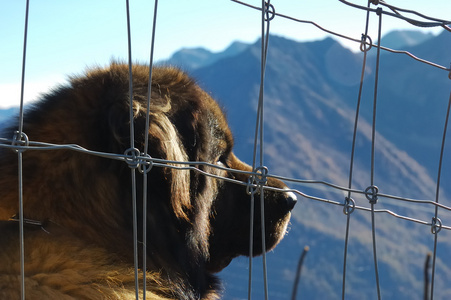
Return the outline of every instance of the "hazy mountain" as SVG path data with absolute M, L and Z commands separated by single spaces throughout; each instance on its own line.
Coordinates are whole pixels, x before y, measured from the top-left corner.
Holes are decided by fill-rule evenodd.
M 349 175 L 351 143 L 362 61 L 362 54 L 350 52 L 331 38 L 316 42 L 299 43 L 278 37 L 271 36 L 265 84 L 265 162 L 271 173 L 301 179 L 322 180 L 347 187 Z M 449 83 L 446 72 L 421 64 L 404 55 L 383 53 L 380 70 L 376 124 L 375 169 L 374 180 L 383 193 L 419 199 L 435 199 L 437 164 L 446 106 L 449 94 Z M 340 207 L 301 198 L 294 212 L 291 231 L 280 247 L 268 256 L 271 299 L 289 299 L 298 257 L 305 245 L 311 246 L 301 279 L 299 299 L 341 299 L 344 235 L 346 218 Z M 222 58 L 193 72 L 200 83 L 223 103 L 236 138 L 236 153 L 251 163 L 260 75 L 260 41 L 234 55 Z M 384 299 L 422 299 L 424 258 L 433 245 L 429 227 L 395 218 L 383 213 L 376 215 L 377 245 L 382 295 Z M 369 212 L 356 211 L 352 213 L 347 270 L 346 299 L 374 299 L 376 295 Z M 375 67 L 373 54 L 366 69 L 353 175 L 353 188 L 362 190 L 370 185 L 370 172 L 371 128 Z M 247 298 L 247 261 L 241 258 L 221 274 L 226 280 L 226 299 Z M 443 60 L 449 56 L 451 35 L 445 33 L 406 49 L 435 62 L 447 65 Z M 435 287 L 437 299 L 443 299 L 451 294 L 445 278 L 451 278 L 451 262 L 446 253 L 451 250 L 450 235 L 447 231 L 441 239 Z M 389 209 L 397 213 L 430 222 L 434 208 L 380 198 L 377 209 Z M 345 195 L 323 186 L 290 184 L 302 192 L 342 203 Z M 262 298 L 261 275 L 255 271 L 254 295 L 258 300 Z M 368 202 L 364 197 L 352 195 L 360 206 L 368 207 Z M 445 202 L 450 192 L 448 185 L 444 184 L 441 201 Z M 444 182 L 449 182 L 450 169 L 444 165 L 448 173 Z
M 424 42 L 434 37 L 433 33 L 425 33 L 420 31 L 410 30 L 397 30 L 387 33 L 381 40 L 381 45 L 390 48 L 395 49 L 399 49 L 411 46 L 415 46 Z
M 175 65 L 185 70 L 192 70 L 207 66 L 212 64 L 217 61 L 226 57 L 232 56 L 236 55 L 249 46 L 245 43 L 239 42 L 233 42 L 226 50 L 216 53 L 212 52 L 204 48 L 184 48 L 178 51 L 172 55 L 168 61 L 164 61 L 158 62 L 162 64 L 169 63 Z

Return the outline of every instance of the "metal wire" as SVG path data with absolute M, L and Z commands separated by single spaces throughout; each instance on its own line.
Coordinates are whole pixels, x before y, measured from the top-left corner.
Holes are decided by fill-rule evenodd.
M 356 143 L 357 131 L 359 120 L 361 100 L 362 98 L 363 84 L 365 76 L 366 65 L 367 59 L 367 53 L 371 46 L 367 47 L 366 40 L 368 36 L 369 22 L 370 14 L 371 13 L 367 12 L 366 19 L 365 30 L 362 36 L 361 45 L 361 50 L 363 53 L 363 58 L 361 75 L 356 109 L 354 123 L 353 136 L 352 141 L 349 174 L 348 188 L 351 189 L 352 187 L 353 172 L 354 166 L 354 160 Z M 345 300 L 346 282 L 346 276 L 347 260 L 349 237 L 349 233 L 351 213 L 347 210 L 344 210 L 346 217 L 345 241 L 344 252 L 343 268 L 342 281 L 342 299 Z M 345 199 L 345 209 L 348 204 L 352 200 L 355 208 L 355 203 L 351 197 L 351 193 L 352 192 L 348 191 L 348 195 Z M 368 6 L 371 4 L 368 2 Z
M 259 173 L 249 172 L 226 168 L 203 162 L 183 162 L 143 157 L 136 158 L 142 163 L 146 163 L 150 162 L 152 166 L 156 167 L 169 168 L 180 170 L 188 170 L 198 172 L 203 175 L 248 187 L 250 183 L 245 183 L 237 180 L 216 175 L 206 172 L 194 166 L 207 165 L 211 167 L 226 170 L 231 173 L 244 174 L 244 173 L 250 176 L 259 176 Z M 282 192 L 293 192 L 307 199 L 328 203 L 344 207 L 343 203 L 310 195 L 295 189 L 282 189 L 266 186 L 262 188 L 266 190 Z M 427 221 L 420 220 L 397 214 L 388 209 L 375 209 L 374 213 L 386 213 L 398 218 L 431 227 L 432 223 Z M 124 162 L 130 159 L 128 156 L 102 153 L 86 150 L 83 153 L 124 161 Z M 429 204 L 450 210 L 451 208 L 444 205 L 435 204 L 433 201 L 418 200 L 396 197 L 396 198 L 410 202 Z M 63 146 L 45 147 L 44 150 L 68 149 L 76 151 L 80 151 L 84 148 L 71 146 L 67 147 Z M 369 208 L 361 206 L 355 206 L 355 209 L 370 212 Z M 267 178 L 283 178 L 285 177 L 275 176 L 268 173 Z M 441 229 L 451 230 L 451 226 L 442 225 Z M 365 191 L 352 190 L 353 193 L 365 194 Z M 250 187 L 254 189 L 258 187 L 258 184 L 251 184 Z M 378 197 L 386 197 L 390 195 L 378 194 Z M 11 148 L 11 145 L 0 145 L 0 147 L 4 147 Z M 302 180 L 290 180 L 293 182 L 302 182 Z M 24 147 L 15 146 L 14 148 L 23 149 Z M 28 148 L 36 150 L 36 147 L 32 147 Z M 347 189 L 343 187 L 340 189 Z
M 406 12 L 410 12 L 415 14 L 435 21 L 433 22 L 425 22 L 409 18 L 404 16 L 399 13 L 392 13 L 385 11 L 381 11 L 381 13 L 406 21 L 411 24 L 416 26 L 423 27 L 436 27 L 451 24 L 451 21 L 435 19 L 427 17 L 411 10 L 403 10 Z M 341 2 L 349 6 L 363 10 L 369 11 L 377 13 L 377 11 L 380 7 L 376 9 L 372 9 L 368 7 L 361 6 L 344 0 L 338 0 Z M 389 5 L 382 1 L 378 1 L 377 0 L 378 4 L 383 4 L 388 7 L 395 7 Z M 397 8 L 397 10 L 402 10 L 404 9 Z
M 23 170 L 22 166 L 23 160 L 23 151 L 18 151 L 18 174 L 19 206 L 19 230 L 20 252 L 20 284 L 21 300 L 25 300 L 25 275 L 24 264 L 25 266 L 24 257 L 24 226 L 23 203 Z
M 379 18 L 378 35 L 378 43 L 376 61 L 375 79 L 374 88 L 373 111 L 372 128 L 371 151 L 371 171 L 370 178 L 371 186 L 366 190 L 371 189 L 373 192 L 373 196 L 370 200 L 371 206 L 371 219 L 372 237 L 373 253 L 377 294 L 379 300 L 381 299 L 378 265 L 377 253 L 376 238 L 376 228 L 374 212 L 374 207 L 377 201 L 377 189 L 374 184 L 375 163 L 376 129 L 376 113 L 377 105 L 378 87 L 379 77 L 380 55 L 380 48 L 382 25 L 382 8 L 377 8 L 377 14 Z
M 139 299 L 139 285 L 138 274 L 139 270 L 138 251 L 137 223 L 137 211 L 136 172 L 136 168 L 132 167 L 131 168 L 132 201 L 133 227 L 133 247 L 134 265 L 135 287 L 135 296 L 137 300 Z M 134 142 L 134 123 L 133 100 L 133 86 L 132 63 L 131 38 L 131 26 L 130 15 L 129 0 L 126 0 L 127 34 L 128 55 L 129 75 L 129 97 L 130 105 L 129 109 L 130 131 L 130 147 L 127 151 L 131 149 L 133 150 L 135 149 Z
M 414 14 L 428 20 L 434 21 L 442 23 L 440 26 L 446 30 L 451 32 L 451 28 L 446 25 L 448 21 L 435 18 L 429 17 L 418 12 L 411 10 L 404 9 L 391 5 L 388 4 L 383 1 L 379 1 L 379 4 L 387 7 L 391 10 L 397 15 L 401 15 L 398 11 Z M 415 26 L 424 27 L 431 27 L 426 25 L 421 22 L 409 20 L 405 20 L 409 23 Z
M 443 160 L 446 138 L 448 125 L 451 106 L 451 91 L 450 95 L 447 108 L 444 127 L 442 141 L 439 161 L 439 165 L 437 178 L 436 197 L 436 202 L 439 203 L 440 188 L 442 169 Z M 435 275 L 436 259 L 436 255 L 438 239 L 438 231 L 433 230 L 434 236 L 434 242 L 433 257 L 432 268 L 431 291 L 431 300 L 433 300 L 434 294 L 434 281 Z M 438 207 L 436 205 L 435 210 L 434 220 L 438 220 Z
M 170 168 L 180 170 L 188 170 L 198 172 L 203 175 L 248 187 L 249 183 L 242 182 L 237 180 L 212 174 L 193 166 L 207 166 L 229 172 L 233 174 L 243 174 L 256 177 L 261 175 L 258 173 L 239 170 L 219 166 L 215 164 L 204 162 L 176 161 L 141 156 L 135 158 L 139 165 L 144 164 L 150 164 L 154 167 Z M 31 141 L 29 142 L 29 146 L 11 145 L 12 139 L 0 138 L 0 147 L 16 150 L 25 149 L 32 151 L 69 150 L 110 159 L 126 162 L 132 158 L 128 155 L 92 151 L 74 144 L 64 144 L 60 145 Z M 329 187 L 333 190 L 349 192 L 356 194 L 365 195 L 365 191 L 361 190 L 347 188 L 322 181 L 296 179 L 267 173 L 267 178 L 273 178 L 302 185 L 319 185 Z M 286 192 L 293 192 L 304 198 L 336 205 L 344 207 L 342 202 L 337 201 L 314 196 L 295 189 L 282 190 L 264 185 L 263 190 Z M 451 211 L 451 207 L 436 202 L 431 200 L 420 200 L 401 197 L 382 193 L 378 193 L 377 196 L 405 202 L 435 206 Z M 387 213 L 395 217 L 421 224 L 431 227 L 431 222 L 400 215 L 386 209 L 376 209 L 375 213 Z M 368 207 L 356 206 L 355 209 L 369 211 Z M 451 230 L 450 226 L 443 225 L 442 229 Z M 256 188 L 258 184 L 251 184 L 251 188 Z
M 268 13 L 270 5 L 270 1 L 262 0 L 261 13 L 261 59 L 260 82 L 255 133 L 252 168 L 256 171 L 257 144 L 259 147 L 260 168 L 263 168 L 263 133 L 264 95 L 264 84 L 266 63 L 269 39 L 270 19 Z M 266 260 L 265 222 L 264 213 L 264 201 L 263 184 L 260 187 L 260 213 L 261 225 L 263 274 L 265 299 L 268 299 L 267 267 Z M 249 256 L 249 272 L 248 295 L 248 299 L 251 300 L 252 282 L 252 267 L 253 245 L 253 238 L 254 230 L 253 231 L 255 200 L 254 197 L 255 192 L 251 194 L 250 209 L 250 233 Z
M 19 233 L 20 255 L 20 291 L 21 299 L 25 300 L 25 266 L 24 254 L 25 250 L 24 239 L 24 227 L 23 204 L 23 171 L 22 167 L 23 159 L 23 150 L 17 150 L 18 160 L 18 175 L 19 219 Z M 21 84 L 20 105 L 19 118 L 18 131 L 15 140 L 17 141 L 22 140 L 22 137 L 27 136 L 23 133 L 24 113 L 24 93 L 25 77 L 26 59 L 28 35 L 29 4 L 29 0 L 26 1 L 24 28 L 23 53 L 22 61 Z
M 145 135 L 144 154 L 148 154 L 149 141 L 148 136 L 149 138 L 150 114 L 151 95 L 152 87 L 152 78 L 153 64 L 154 52 L 155 40 L 157 20 L 158 4 L 158 0 L 155 0 L 154 6 L 153 19 L 151 38 L 150 50 L 149 65 L 149 80 L 148 84 L 147 105 L 146 118 L 145 131 Z
M 384 1 L 380 0 L 379 2 L 378 0 L 378 4 L 385 6 L 389 8 L 393 11 L 395 11 L 397 15 L 401 15 L 396 11 L 401 11 L 407 13 L 414 14 L 423 18 L 429 20 L 433 21 L 447 24 L 451 23 L 450 21 L 445 20 L 427 16 L 421 13 L 417 12 L 413 10 L 405 9 L 398 7 L 389 4 Z
M 150 165 L 144 164 L 142 169 L 143 177 L 143 195 L 142 200 L 143 210 L 142 214 L 143 222 L 142 226 L 143 230 L 142 242 L 143 252 L 142 258 L 143 281 L 143 300 L 147 299 L 146 298 L 146 292 L 147 284 L 146 280 L 147 260 L 147 213 L 148 209 L 147 205 L 148 191 L 148 173 L 152 166 Z M 146 120 L 144 132 L 145 134 L 145 140 L 144 147 L 143 156 L 148 156 L 149 140 L 150 114 L 151 95 L 152 89 L 152 77 L 153 63 L 155 40 L 156 24 L 157 18 L 158 4 L 158 0 L 155 0 L 154 6 L 153 19 L 151 38 L 150 52 L 149 67 L 149 77 L 147 95 L 147 101 Z

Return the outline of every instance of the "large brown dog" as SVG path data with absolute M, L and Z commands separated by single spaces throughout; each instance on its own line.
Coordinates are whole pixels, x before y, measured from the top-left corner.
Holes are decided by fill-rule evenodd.
M 23 153 L 23 183 L 24 217 L 42 223 L 42 226 L 25 222 L 25 292 L 27 299 L 134 299 L 132 190 L 130 166 L 123 161 L 105 158 L 68 149 L 48 150 L 27 149 Z M 220 285 L 213 273 L 220 271 L 236 256 L 249 254 L 249 229 L 250 199 L 245 186 L 207 176 L 194 170 L 181 170 L 154 166 L 148 174 L 147 221 L 147 297 L 153 299 L 216 299 L 220 297 Z M 128 66 L 114 63 L 107 68 L 90 70 L 84 76 L 72 78 L 69 86 L 57 88 L 25 113 L 24 131 L 30 140 L 58 144 L 76 144 L 90 150 L 123 155 L 130 146 Z M 233 140 L 225 118 L 217 103 L 185 74 L 175 68 L 163 67 L 153 69 L 152 86 L 152 103 L 150 108 L 149 153 L 151 157 L 174 161 L 206 162 L 244 171 L 251 171 L 251 167 L 240 161 L 232 152 Z M 0 299 L 18 299 L 20 294 L 19 224 L 9 219 L 18 212 L 18 178 L 17 153 L 0 146 L 0 272 Z M 265 190 L 265 220 L 267 249 L 273 248 L 283 237 L 296 199 L 292 193 Z M 144 149 L 148 68 L 135 64 L 133 72 L 135 148 Z M 247 182 L 249 175 L 227 171 L 200 163 L 197 168 L 208 173 Z M 254 256 L 262 253 L 260 227 L 260 209 L 257 192 L 255 204 Z M 286 190 L 284 183 L 274 179 L 268 179 L 267 186 Z M 137 172 L 137 199 L 142 199 L 142 174 Z M 138 228 L 142 227 L 142 204 L 138 201 Z M 4 132 L 3 136 L 13 136 L 13 126 Z

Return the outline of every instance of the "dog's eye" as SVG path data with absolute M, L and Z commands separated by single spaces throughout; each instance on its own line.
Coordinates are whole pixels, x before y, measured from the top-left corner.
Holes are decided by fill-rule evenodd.
M 229 155 L 222 155 L 217 159 L 216 164 L 221 167 L 226 167 L 224 168 L 232 169 L 229 163 Z M 233 171 L 226 171 L 227 173 L 227 175 L 223 175 L 229 177 L 227 178 L 235 179 L 235 177 L 233 173 Z
M 217 159 L 216 164 L 220 166 L 229 168 L 227 157 L 226 155 L 223 155 L 221 156 Z

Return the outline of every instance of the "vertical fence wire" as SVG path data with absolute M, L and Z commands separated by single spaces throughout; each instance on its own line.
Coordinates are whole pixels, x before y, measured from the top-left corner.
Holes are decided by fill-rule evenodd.
M 145 129 L 144 154 L 148 154 L 149 142 L 149 137 L 150 115 L 151 94 L 152 88 L 152 74 L 153 68 L 154 48 L 155 44 L 156 26 L 157 22 L 158 4 L 158 0 L 155 0 L 154 5 L 153 19 L 151 37 L 150 49 L 149 62 L 149 79 L 148 86 L 147 103 L 146 120 Z
M 19 222 L 19 228 L 20 266 L 20 291 L 21 299 L 25 300 L 25 261 L 24 228 L 23 203 L 23 154 L 24 150 L 17 150 L 18 160 L 18 180 Z M 23 50 L 22 63 L 21 80 L 20 103 L 19 119 L 18 130 L 12 142 L 16 142 L 20 145 L 26 135 L 23 133 L 24 113 L 24 92 L 25 80 L 26 58 L 27 49 L 28 31 L 29 7 L 29 0 L 27 0 L 26 3 L 25 14 L 24 29 Z
M 149 139 L 150 115 L 151 96 L 152 88 L 152 80 L 153 62 L 157 16 L 158 4 L 158 0 L 155 0 L 154 7 L 152 28 L 151 37 L 150 51 L 149 64 L 149 74 L 147 95 L 147 99 L 146 120 L 144 132 L 144 151 L 143 155 L 148 157 Z M 147 299 L 146 298 L 146 292 L 147 284 L 146 280 L 147 260 L 147 212 L 148 208 L 147 206 L 148 188 L 147 175 L 150 170 L 152 166 L 151 165 L 144 164 L 142 165 L 143 181 L 143 197 L 142 201 L 143 209 L 143 222 L 142 226 L 143 230 L 143 252 L 142 256 L 143 264 L 142 262 L 143 282 L 143 300 Z
M 19 182 L 18 186 L 19 190 L 19 230 L 20 252 L 20 286 L 21 300 L 25 300 L 25 272 L 24 263 L 25 265 L 24 258 L 24 227 L 23 204 L 23 168 L 22 161 L 23 163 L 22 157 L 23 152 L 24 151 L 20 150 L 17 152 L 18 156 L 18 176 Z
M 264 84 L 266 64 L 267 53 L 269 41 L 269 27 L 270 20 L 269 13 L 270 1 L 262 0 L 261 13 L 261 58 L 260 83 L 258 100 L 257 115 L 254 143 L 253 158 L 252 168 L 256 174 L 259 169 L 260 174 L 258 179 L 252 178 L 249 182 L 253 184 L 256 183 L 260 193 L 260 210 L 261 232 L 262 262 L 265 300 L 269 298 L 268 291 L 267 271 L 266 252 L 265 229 L 265 216 L 264 193 L 264 189 L 263 188 L 266 177 L 267 170 L 263 165 L 263 157 L 264 135 L 263 133 L 264 125 L 263 117 L 264 113 Z M 251 192 L 250 227 L 249 262 L 248 295 L 248 299 L 250 300 L 252 295 L 252 266 L 253 244 L 253 238 L 254 232 L 253 228 L 255 201 L 254 197 L 255 193 Z M 259 168 L 256 168 L 257 149 L 257 145 L 259 145 Z
M 148 187 L 147 182 L 147 175 L 150 170 L 149 166 L 143 165 L 142 168 L 143 176 L 142 178 L 143 182 L 143 186 L 142 190 L 143 196 L 142 202 L 143 208 L 142 216 L 143 220 L 142 229 L 143 229 L 142 244 L 142 270 L 143 276 L 142 280 L 143 284 L 143 300 L 147 299 L 146 298 L 147 280 L 146 274 L 147 266 L 147 228 L 146 230 L 147 222 L 147 209 L 148 211 L 147 202 Z
M 430 299 L 433 300 L 434 298 L 434 284 L 436 264 L 436 256 L 438 244 L 438 234 L 440 230 L 441 222 L 438 217 L 438 205 L 435 208 L 435 214 L 432 222 L 432 226 L 431 230 L 434 235 L 434 243 L 433 250 L 432 267 L 431 284 Z M 439 162 L 436 191 L 436 203 L 440 202 L 439 201 L 439 197 L 441 180 L 442 167 L 446 138 L 449 119 L 451 104 L 451 91 L 450 95 L 447 108 L 443 133 Z
M 261 34 L 261 79 L 259 100 L 260 114 L 260 122 L 259 126 L 260 130 L 260 149 L 259 153 L 260 157 L 260 167 L 263 168 L 264 134 L 264 84 L 266 64 L 267 53 L 269 37 L 269 20 L 265 20 L 266 12 L 266 8 L 270 1 L 262 0 L 261 29 L 262 29 Z M 269 298 L 267 271 L 266 248 L 266 243 L 265 238 L 266 234 L 265 227 L 265 209 L 263 183 L 263 175 L 259 185 L 260 193 L 260 204 L 261 236 L 262 258 L 264 289 L 265 300 Z M 267 23 L 268 27 L 265 33 L 265 23 Z M 260 171 L 263 173 L 263 169 Z
M 253 254 L 253 248 L 254 226 L 254 210 L 255 204 L 254 193 L 254 189 L 249 187 L 250 193 L 250 214 L 249 219 L 250 217 L 249 239 L 249 249 L 248 270 L 249 268 L 248 277 L 248 300 L 251 300 L 252 292 L 252 282 L 253 260 L 252 258 Z M 254 183 L 253 182 L 250 177 L 249 184 L 249 185 Z
M 376 112 L 377 106 L 378 86 L 379 73 L 380 61 L 380 49 L 382 25 L 382 8 L 378 8 L 376 12 L 379 18 L 378 33 L 377 51 L 376 62 L 375 79 L 374 88 L 373 111 L 372 130 L 371 153 L 371 189 L 370 189 L 372 193 L 370 202 L 371 204 L 371 218 L 373 253 L 377 294 L 379 300 L 381 299 L 381 295 L 379 278 L 378 261 L 377 257 L 376 234 L 375 214 L 374 207 L 377 201 L 377 188 L 374 184 L 375 166 L 376 123 Z
M 130 146 L 131 152 L 136 160 L 136 152 L 134 151 L 135 147 L 134 140 L 134 123 L 133 100 L 133 86 L 132 63 L 131 40 L 131 28 L 130 13 L 129 0 L 126 0 L 126 10 L 127 32 L 128 59 L 129 71 L 129 101 L 130 105 L 129 109 L 130 127 Z M 136 188 L 136 168 L 131 167 L 132 200 L 133 228 L 133 247 L 134 265 L 135 287 L 135 296 L 137 300 L 139 299 L 139 289 L 138 270 L 139 266 L 138 255 L 137 222 L 137 203 Z
M 352 211 L 354 210 L 355 204 L 354 200 L 351 197 L 351 192 L 353 176 L 354 162 L 356 142 L 357 133 L 359 118 L 361 101 L 363 88 L 363 84 L 366 70 L 367 54 L 371 47 L 367 45 L 368 32 L 369 26 L 369 21 L 370 13 L 371 12 L 367 11 L 366 16 L 366 21 L 364 34 L 362 35 L 361 46 L 360 48 L 363 53 L 363 58 L 357 103 L 355 115 L 353 133 L 351 151 L 349 174 L 348 189 L 349 189 L 347 197 L 345 199 L 345 203 L 344 212 L 346 216 L 345 242 L 344 249 L 343 273 L 342 276 L 342 299 L 345 300 L 346 284 L 346 280 L 347 258 L 349 238 L 350 219 Z M 369 1 L 368 0 L 368 8 L 372 2 Z

